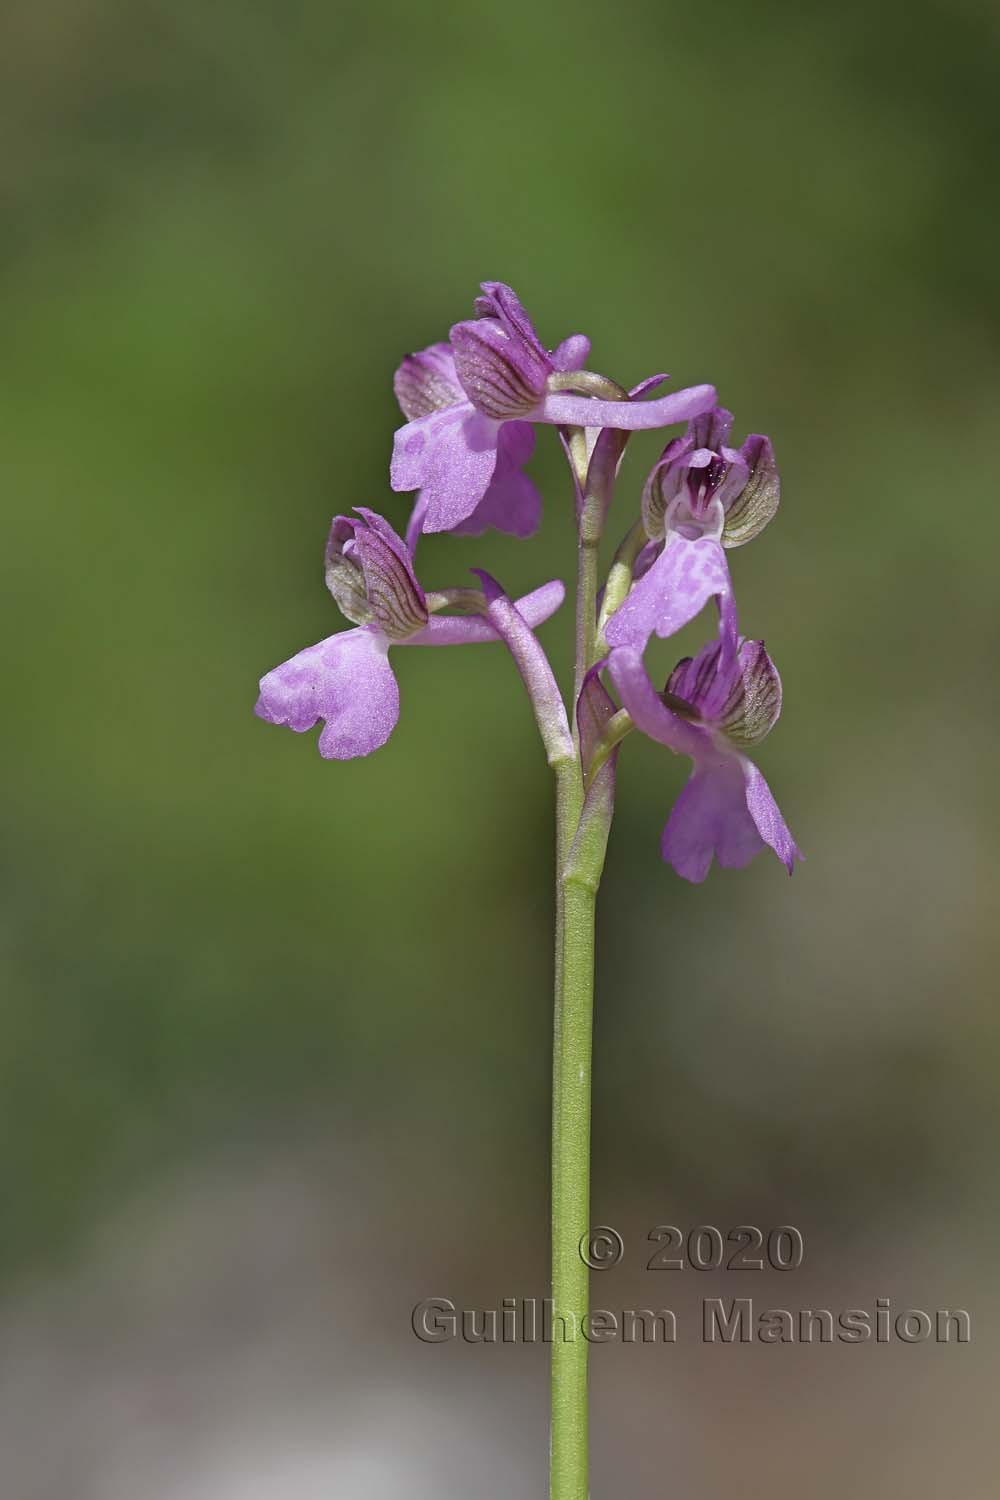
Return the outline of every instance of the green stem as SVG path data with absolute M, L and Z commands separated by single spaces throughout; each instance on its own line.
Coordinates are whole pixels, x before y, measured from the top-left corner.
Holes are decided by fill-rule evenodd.
M 595 888 L 575 878 L 560 881 L 562 927 L 557 991 L 553 1086 L 552 1229 L 552 1278 L 553 1332 L 551 1376 L 551 1500 L 588 1500 L 588 1342 L 583 1333 L 589 1308 L 589 1271 L 579 1249 L 589 1229 L 590 1117 Z
M 576 611 L 576 653 L 573 703 L 574 759 L 557 765 L 556 928 L 552 1143 L 552 1303 L 550 1500 L 588 1500 L 588 1343 L 583 1331 L 589 1310 L 589 1271 L 580 1247 L 589 1230 L 591 1081 L 595 908 L 603 857 L 601 840 L 593 856 L 570 860 L 583 809 L 583 786 L 575 708 L 584 676 L 595 659 L 598 558 L 603 510 L 588 496 L 580 519 Z

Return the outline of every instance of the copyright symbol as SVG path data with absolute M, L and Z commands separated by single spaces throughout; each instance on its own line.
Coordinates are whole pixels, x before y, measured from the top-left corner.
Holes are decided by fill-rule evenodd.
M 603 1270 L 618 1264 L 622 1260 L 624 1253 L 624 1243 L 621 1235 L 613 1228 L 606 1226 L 597 1226 L 586 1233 L 581 1239 L 579 1246 L 580 1257 L 590 1269 Z

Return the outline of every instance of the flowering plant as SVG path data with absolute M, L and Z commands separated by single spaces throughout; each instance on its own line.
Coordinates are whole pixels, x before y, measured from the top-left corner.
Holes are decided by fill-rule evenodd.
M 588 1232 L 591 1044 L 595 904 L 612 823 L 618 750 L 634 729 L 692 761 L 692 772 L 662 831 L 662 858 L 688 881 L 703 881 L 712 863 L 740 869 L 767 846 L 790 871 L 801 856 L 763 776 L 746 752 L 769 734 L 781 711 L 781 682 L 762 641 L 741 636 L 726 552 L 757 537 L 778 509 L 780 486 L 770 439 L 751 434 L 738 449 L 727 445 L 733 421 L 709 384 L 656 395 L 668 377 L 656 374 L 630 390 L 587 368 L 590 340 L 575 333 L 549 351 L 510 287 L 488 281 L 475 304 L 476 318 L 455 324 L 447 340 L 405 357 L 395 376 L 394 389 L 406 423 L 396 433 L 391 468 L 392 490 L 416 493 L 404 538 L 381 516 L 366 508 L 333 519 L 325 554 L 326 584 L 351 627 L 309 647 L 262 677 L 256 711 L 262 719 L 303 733 L 323 721 L 317 747 L 328 760 L 367 755 L 384 744 L 399 720 L 399 691 L 387 654 L 393 646 L 502 642 L 511 654 L 527 690 L 556 787 L 556 928 L 552 1162 L 552 1300 L 564 1336 L 552 1344 L 551 1498 L 588 1500 L 587 1340 L 579 1335 L 588 1309 L 588 1269 L 580 1250 Z M 528 538 L 539 526 L 542 499 L 525 469 L 534 449 L 536 425 L 555 426 L 569 461 L 577 519 L 576 653 L 572 703 L 566 706 L 535 630 L 562 604 L 565 589 L 556 579 L 513 602 L 490 573 L 475 570 L 481 586 L 426 591 L 417 579 L 413 557 L 421 535 L 444 531 L 479 535 L 491 528 Z M 684 423 L 687 430 L 669 441 L 643 486 L 640 515 L 626 532 L 600 589 L 598 553 L 630 432 Z M 672 636 L 712 604 L 715 630 L 696 656 L 679 662 L 659 692 L 643 660 L 650 637 Z

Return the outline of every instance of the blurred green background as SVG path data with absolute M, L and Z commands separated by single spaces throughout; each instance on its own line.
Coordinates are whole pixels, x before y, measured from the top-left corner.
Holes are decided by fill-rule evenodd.
M 619 1226 L 630 1250 L 594 1293 L 609 1307 L 755 1293 L 721 1275 L 650 1286 L 645 1235 L 655 1223 L 796 1223 L 806 1236 L 807 1266 L 766 1291 L 780 1305 L 968 1307 L 972 1347 L 595 1350 L 593 1494 L 710 1500 L 736 1484 L 775 1496 L 991 1495 L 1000 1451 L 983 1414 L 994 1381 L 997 991 L 996 546 L 998 20 L 987 3 L 660 5 L 293 4 L 21 0 L 0 21 L 3 593 L 7 728 L 2 740 L 0 1448 L 10 1500 L 249 1500 L 544 1493 L 545 1352 L 416 1344 L 408 1310 L 431 1293 L 475 1308 L 542 1292 L 545 1277 L 550 935 L 550 784 L 518 680 L 499 649 L 399 655 L 403 719 L 390 745 L 369 760 L 339 766 L 251 715 L 259 674 L 339 625 L 319 569 L 330 514 L 366 503 L 403 525 L 407 498 L 389 495 L 394 364 L 468 314 L 480 278 L 512 282 L 550 345 L 579 328 L 594 340 L 593 366 L 627 383 L 665 367 L 682 384 L 712 379 L 738 428 L 772 435 L 784 479 L 783 510 L 764 538 L 732 557 L 745 629 L 765 638 L 784 675 L 786 712 L 759 758 L 807 858 L 790 883 L 772 858 L 690 889 L 659 863 L 658 835 L 685 768 L 651 744 L 627 745 L 599 924 L 594 1220 Z M 517 592 L 572 571 L 572 501 L 554 434 L 542 432 L 534 468 L 548 501 L 536 541 L 427 539 L 419 561 L 427 587 L 463 583 L 479 561 Z M 609 533 L 625 531 L 658 442 L 649 434 L 631 445 Z M 542 631 L 565 675 L 572 626 L 566 609 Z

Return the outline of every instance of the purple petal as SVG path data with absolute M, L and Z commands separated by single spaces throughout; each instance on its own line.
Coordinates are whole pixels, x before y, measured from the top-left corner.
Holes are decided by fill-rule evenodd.
M 737 673 L 720 671 L 724 643 L 717 638 L 706 643 L 694 658 L 685 658 L 676 665 L 667 682 L 667 693 L 689 705 L 702 719 L 716 722 L 718 716 L 725 715 L 733 706 L 729 701 L 736 695 L 742 703 L 742 682 Z
M 702 414 L 692 421 L 688 435 L 692 441 L 692 447 L 720 450 L 729 437 L 734 421 L 733 414 L 724 408 L 715 407 L 710 411 Z
M 642 399 L 670 379 L 669 374 L 661 373 L 646 378 L 630 389 L 629 394 L 630 399 L 635 400 Z
M 562 341 L 552 353 L 551 358 L 554 369 L 561 373 L 579 370 L 585 366 L 590 354 L 590 340 L 583 334 L 574 334 Z
M 547 352 L 539 339 L 529 316 L 512 288 L 498 281 L 487 281 L 480 284 L 483 295 L 475 300 L 475 311 L 478 318 L 497 320 L 507 333 L 525 344 L 540 356 L 547 357 Z
M 486 642 L 498 640 L 497 632 L 488 620 L 474 616 L 432 616 L 428 624 L 422 631 L 399 645 L 447 645 Z M 553 580 L 515 601 L 515 608 L 526 624 L 533 629 L 549 618 L 561 605 L 565 597 L 565 587 L 561 581 Z
M 499 424 L 479 414 L 468 401 L 414 420 L 396 431 L 390 478 L 394 491 L 423 490 L 426 504 L 422 530 L 430 532 L 450 530 L 468 518 L 483 499 L 496 469 Z
M 405 541 L 411 557 L 415 556 L 416 546 L 423 529 L 423 524 L 427 508 L 427 500 L 423 492 L 419 492 L 416 498 L 407 524 Z
M 642 650 L 654 632 L 662 639 L 674 634 L 695 618 L 713 596 L 724 599 L 731 594 L 731 586 L 724 552 L 716 539 L 704 537 L 691 541 L 671 531 L 661 553 L 608 622 L 604 633 L 610 646 L 629 646 Z
M 458 535 L 481 535 L 488 527 L 523 538 L 533 535 L 541 521 L 542 498 L 535 484 L 522 470 L 535 448 L 535 433 L 530 424 L 519 421 L 504 422 L 499 429 L 496 466 L 492 480 L 482 500 L 470 516 L 452 529 Z
M 417 586 L 415 577 L 413 576 L 410 556 L 403 540 L 385 517 L 368 507 L 356 506 L 354 512 L 361 516 L 368 531 L 380 537 L 387 545 L 410 575 L 413 585 Z M 363 536 L 359 536 L 359 545 L 363 540 Z
M 747 484 L 749 476 L 749 467 L 741 451 L 723 446 L 719 452 L 727 467 L 713 498 L 717 499 L 726 511 L 742 492 Z
M 682 493 L 684 477 L 687 471 L 687 460 L 692 451 L 692 439 L 687 434 L 670 440 L 645 481 L 641 503 L 643 520 L 647 534 L 651 537 L 662 537 L 664 533 L 664 518 L 669 505 Z
M 748 808 L 743 766 L 755 769 L 735 754 L 697 764 L 671 813 L 663 833 L 661 849 L 663 857 L 685 879 L 698 884 L 706 878 L 714 855 L 723 868 L 743 868 L 764 846 L 764 840 Z
M 709 732 L 681 718 L 669 709 L 652 686 L 640 652 L 626 646 L 612 651 L 607 663 L 609 673 L 623 705 L 640 731 L 675 752 L 695 757 L 708 753 L 712 744 Z
M 704 645 L 694 658 L 687 658 L 678 663 L 668 679 L 666 691 L 689 705 L 703 721 L 727 731 L 741 729 L 747 705 L 748 687 L 752 696 L 756 696 L 756 680 L 745 681 L 741 667 L 745 664 L 750 670 L 753 651 L 741 656 L 741 644 L 734 597 L 730 594 L 723 598 L 717 636 Z
M 255 713 L 267 722 L 288 727 L 301 734 L 323 719 L 326 725 L 319 738 L 319 752 L 326 759 L 349 759 L 371 753 L 387 741 L 399 717 L 398 687 L 387 656 L 389 642 L 380 632 L 364 625 L 309 647 L 262 677 Z
M 394 375 L 394 392 L 405 417 L 410 421 L 465 400 L 464 394 L 458 382 L 452 349 L 448 343 L 438 343 L 416 353 L 406 356 Z
M 745 784 L 746 805 L 760 836 L 764 843 L 773 849 L 788 871 L 792 875 L 795 861 L 804 859 L 787 826 L 764 777 L 757 767 L 749 760 L 741 757 L 741 762 Z
M 528 414 L 531 421 L 588 427 L 612 427 L 630 431 L 663 427 L 692 418 L 714 406 L 716 392 L 712 385 L 699 385 L 650 401 L 618 402 L 601 400 L 560 392 L 547 392 L 537 408 Z

